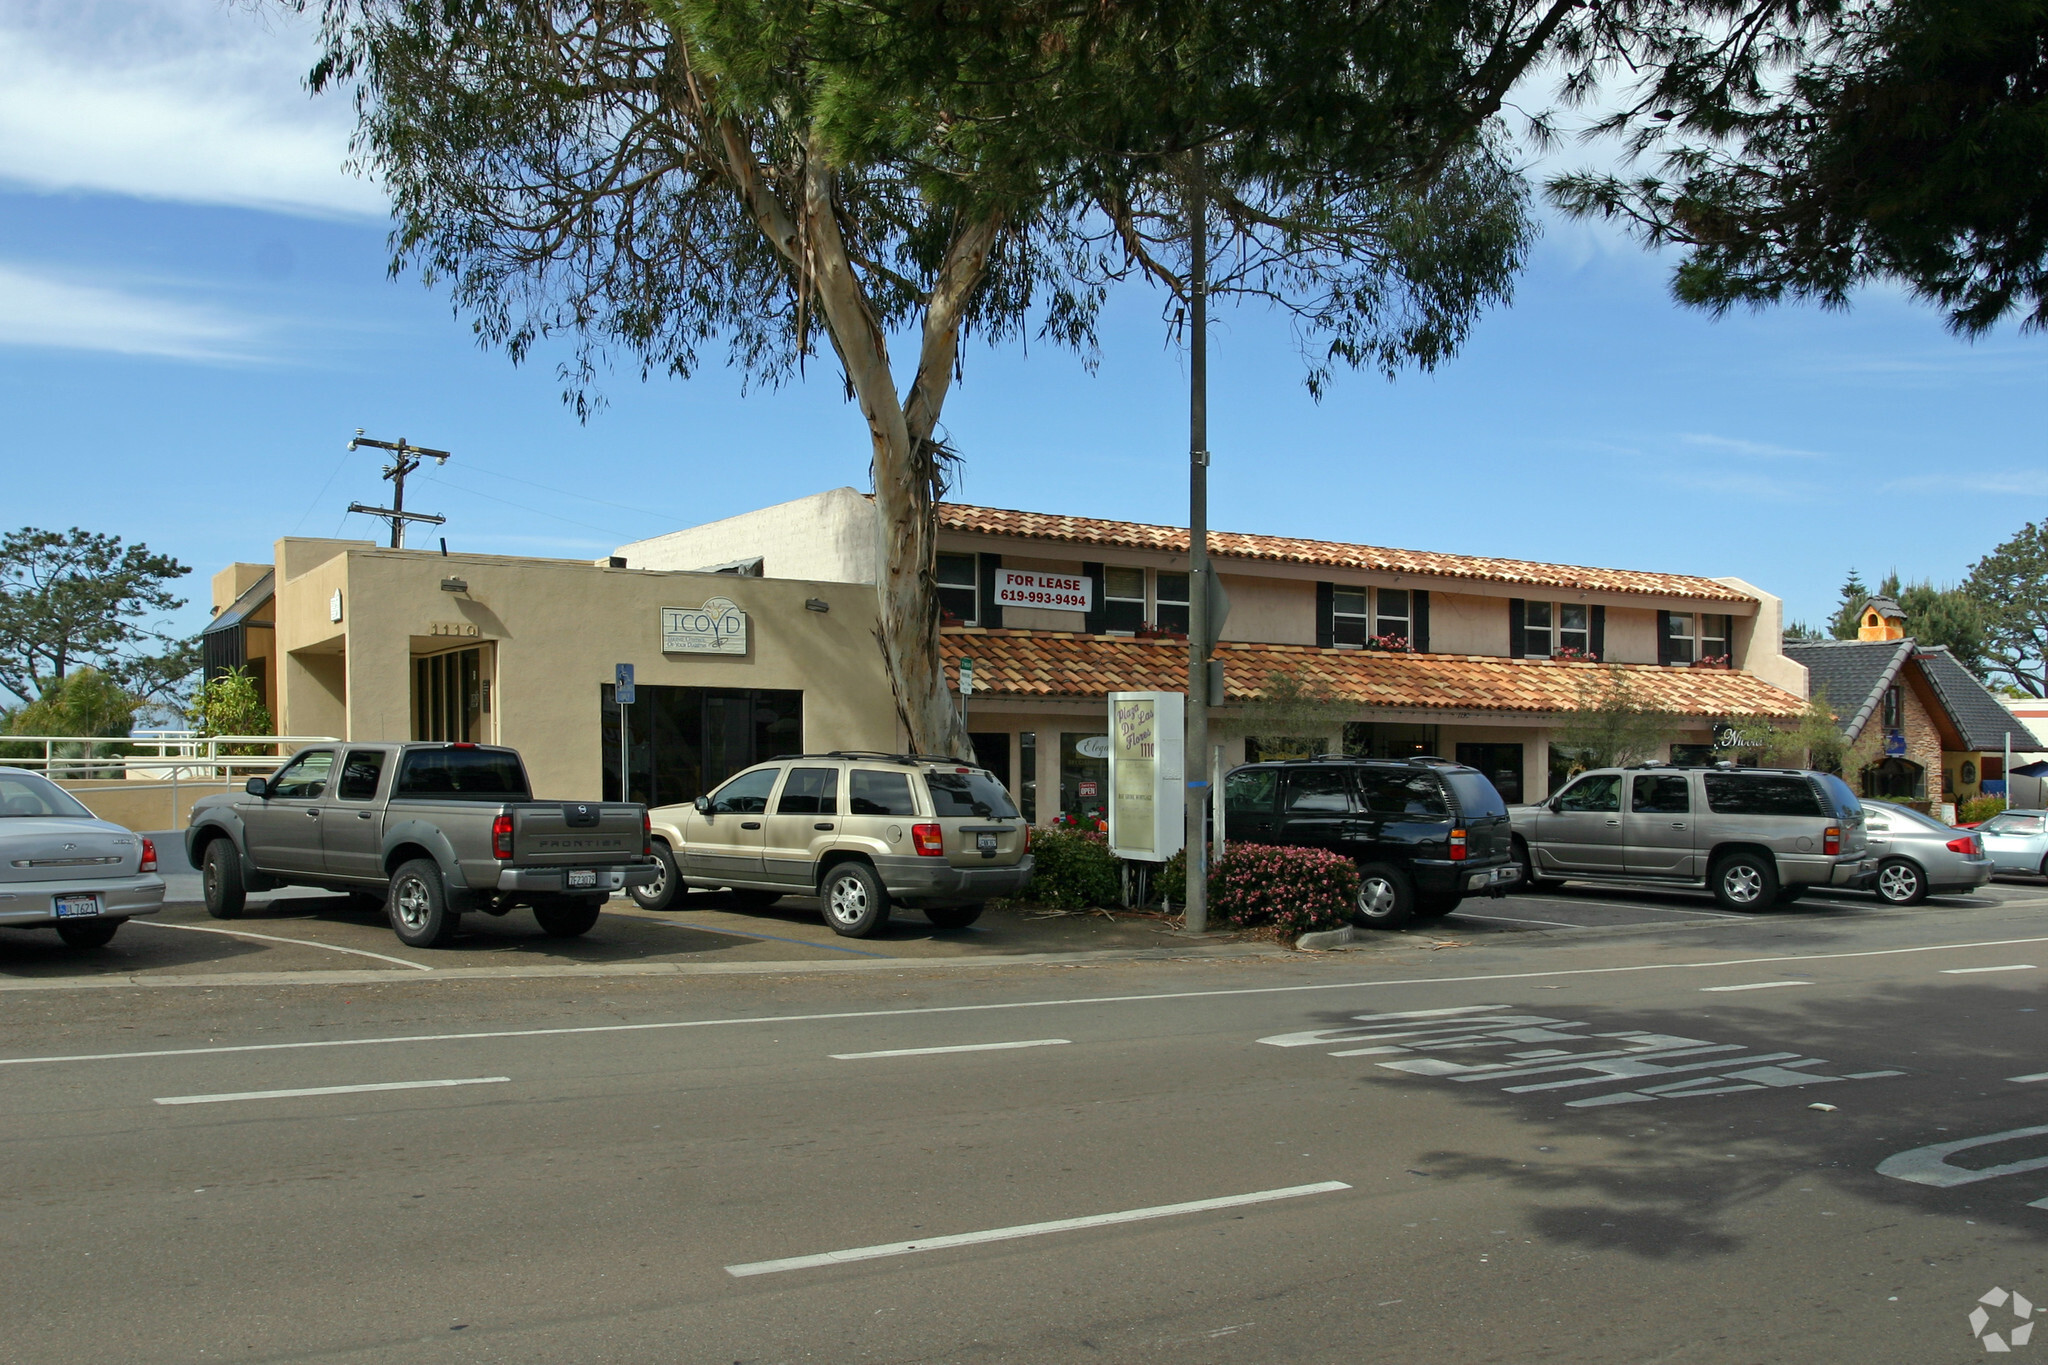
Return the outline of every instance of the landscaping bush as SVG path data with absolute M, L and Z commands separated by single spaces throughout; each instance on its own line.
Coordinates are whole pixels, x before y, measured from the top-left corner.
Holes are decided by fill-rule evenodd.
M 1347 859 L 1327 850 L 1232 843 L 1211 871 L 1209 899 L 1211 913 L 1217 920 L 1242 928 L 1272 931 L 1276 936 L 1289 939 L 1306 932 L 1340 928 L 1349 923 L 1360 884 L 1356 867 Z
M 1989 819 L 2006 809 L 2007 802 L 1999 796 L 1978 796 L 1960 804 L 1957 817 L 1959 823 L 1973 825 Z
M 1032 847 L 1035 868 L 1021 895 L 1026 900 L 1058 909 L 1083 909 L 1118 905 L 1120 895 L 1117 861 L 1108 849 L 1105 835 L 1085 830 L 1051 829 L 1034 831 Z
M 1162 864 L 1154 864 L 1150 884 L 1152 898 L 1161 903 L 1184 908 L 1186 903 L 1186 853 L 1184 848 Z

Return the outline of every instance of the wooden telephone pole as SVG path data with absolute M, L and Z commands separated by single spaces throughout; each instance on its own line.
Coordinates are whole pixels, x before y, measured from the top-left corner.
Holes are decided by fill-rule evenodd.
M 360 427 L 347 447 L 350 452 L 364 446 L 393 452 L 394 462 L 384 468 L 383 477 L 394 482 L 393 506 L 386 509 L 353 502 L 348 506 L 348 512 L 377 516 L 388 521 L 391 528 L 390 548 L 403 548 L 406 523 L 414 521 L 435 525 L 446 524 L 443 516 L 404 511 L 405 477 L 420 467 L 423 456 L 444 465 L 450 457 L 450 452 L 410 446 L 403 437 L 392 443 L 366 437 Z

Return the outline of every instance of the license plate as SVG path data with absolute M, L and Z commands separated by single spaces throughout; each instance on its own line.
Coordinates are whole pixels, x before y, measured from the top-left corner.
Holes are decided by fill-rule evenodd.
M 997 836 L 992 833 L 982 833 L 977 835 L 977 850 L 983 852 L 994 852 L 997 848 Z
M 57 896 L 54 901 L 56 918 L 63 919 L 97 917 L 102 913 L 100 902 L 96 894 Z
M 572 870 L 567 873 L 567 885 L 570 889 L 587 888 L 594 888 L 596 884 L 596 872 L 592 870 Z

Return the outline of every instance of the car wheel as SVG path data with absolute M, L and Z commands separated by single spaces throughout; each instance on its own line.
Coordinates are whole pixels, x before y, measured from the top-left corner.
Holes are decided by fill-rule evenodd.
M 1886 859 L 1880 866 L 1874 889 L 1879 899 L 1888 904 L 1904 906 L 1918 904 L 1926 899 L 1928 891 L 1925 875 L 1917 864 L 1906 859 Z
M 874 870 L 866 863 L 851 861 L 838 864 L 828 872 L 819 888 L 825 923 L 840 935 L 859 938 L 872 936 L 886 926 L 891 911 L 888 896 Z
M 1521 887 L 1531 891 L 1542 891 L 1556 889 L 1562 883 L 1554 879 L 1540 877 L 1536 874 L 1531 854 L 1525 842 L 1517 840 L 1514 845 L 1514 854 L 1521 871 L 1519 883 Z
M 602 902 L 580 897 L 561 897 L 544 900 L 533 907 L 535 917 L 541 929 L 550 937 L 571 938 L 584 934 L 596 925 L 602 912 Z
M 975 923 L 986 908 L 981 904 L 975 904 L 941 907 L 926 907 L 923 912 L 928 921 L 936 928 L 946 930 L 964 929 Z
M 630 895 L 641 908 L 653 911 L 665 911 L 685 893 L 672 851 L 665 843 L 657 842 L 653 847 L 657 868 L 657 877 L 651 884 L 630 889 Z
M 77 949 L 95 949 L 103 947 L 110 943 L 125 920 L 124 918 L 61 922 L 55 926 L 59 937 L 67 946 Z
M 1742 912 L 1765 911 L 1777 901 L 1780 885 L 1773 860 L 1755 853 L 1739 852 L 1725 857 L 1715 864 L 1710 878 L 1716 900 L 1726 909 Z
M 1389 929 L 1404 926 L 1415 915 L 1416 903 L 1415 893 L 1409 877 L 1397 867 L 1381 863 L 1372 863 L 1359 867 L 1360 885 L 1355 906 L 1354 921 L 1367 927 Z
M 439 866 L 431 859 L 416 859 L 401 865 L 392 878 L 387 904 L 390 923 L 400 941 L 412 947 L 435 947 L 445 942 L 460 929 L 460 913 L 452 912 Z
M 774 905 L 784 898 L 782 893 L 745 889 L 731 889 L 728 893 L 738 908 L 751 911 L 765 909 Z
M 2037 870 L 2038 875 L 2048 879 L 2048 856 L 2044 856 L 2041 866 Z
M 205 906 L 210 916 L 219 919 L 232 919 L 241 916 L 246 903 L 246 886 L 239 854 L 230 839 L 218 836 L 208 844 L 202 859 L 201 875 Z
M 1462 902 L 1463 897 L 1455 894 L 1430 894 L 1418 893 L 1413 915 L 1417 919 L 1434 919 L 1446 916 L 1454 912 Z

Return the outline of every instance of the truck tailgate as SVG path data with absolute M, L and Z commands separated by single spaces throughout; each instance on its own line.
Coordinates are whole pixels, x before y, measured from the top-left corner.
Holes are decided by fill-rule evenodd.
M 555 866 L 616 864 L 637 858 L 644 845 L 642 806 L 622 803 L 534 802 L 514 806 L 514 861 L 521 866 Z

